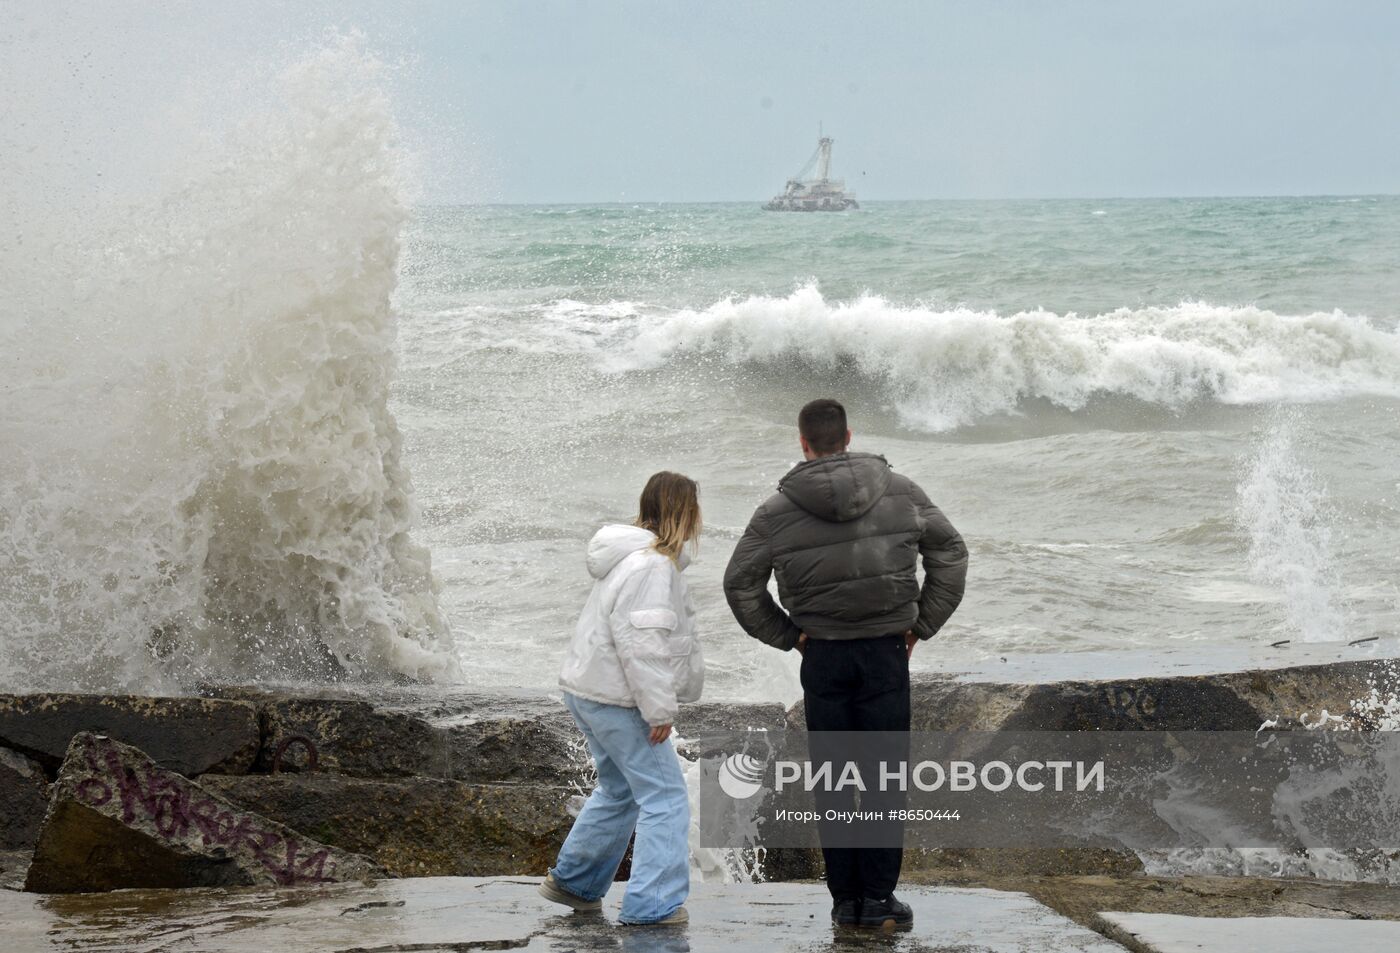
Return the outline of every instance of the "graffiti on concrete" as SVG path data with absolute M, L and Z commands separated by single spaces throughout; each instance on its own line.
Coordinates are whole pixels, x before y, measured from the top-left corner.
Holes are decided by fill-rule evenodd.
M 149 763 L 136 769 L 124 763 L 117 751 L 93 739 L 85 745 L 83 764 L 93 773 L 76 781 L 76 798 L 91 807 L 112 814 L 118 806 L 123 824 L 139 823 L 155 836 L 175 845 L 196 838 L 205 846 L 250 851 L 280 885 L 290 886 L 328 882 L 334 878 L 335 862 L 328 849 L 316 844 L 314 850 L 306 851 L 292 832 L 268 828 L 261 818 L 230 808 L 202 791 L 182 777 Z

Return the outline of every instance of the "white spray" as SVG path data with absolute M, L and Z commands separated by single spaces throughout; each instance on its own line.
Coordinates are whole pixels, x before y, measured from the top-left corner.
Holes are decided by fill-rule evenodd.
M 410 539 L 414 510 L 397 427 L 386 405 L 394 363 L 395 317 L 390 307 L 405 209 L 400 192 L 395 126 L 376 79 L 377 65 L 354 38 L 337 38 L 278 77 L 270 105 L 247 117 L 225 137 L 221 155 L 187 172 L 184 183 L 148 206 L 121 210 L 113 227 L 74 222 L 60 240 L 17 245 L 26 260 L 3 267 L 14 283 L 0 309 L 0 350 L 5 368 L 0 461 L 0 685 L 19 688 L 172 689 L 203 679 L 408 676 L 450 677 L 455 669 L 426 551 Z
M 881 387 L 906 425 L 937 432 L 969 425 L 986 416 L 1017 413 L 1028 400 L 1042 400 L 1070 410 L 1082 409 L 1098 396 L 1124 397 L 1176 410 L 1199 400 L 1232 404 L 1311 402 L 1361 394 L 1400 396 L 1400 331 L 1382 329 L 1365 317 L 1338 312 L 1290 315 L 1249 307 L 1226 307 L 1197 302 L 1084 315 L 1031 311 L 1006 315 L 984 310 L 897 305 L 870 293 L 848 303 L 827 301 L 811 283 L 784 297 L 755 296 L 722 300 L 702 310 L 663 311 L 618 302 L 591 307 L 560 301 L 549 316 L 553 340 L 591 353 L 621 337 L 623 348 L 608 347 L 605 367 L 627 371 L 700 356 L 738 365 L 852 370 Z
M 1300 461 L 1295 435 L 1295 414 L 1282 411 L 1276 417 L 1238 488 L 1240 522 L 1249 535 L 1249 570 L 1255 581 L 1279 591 L 1283 599 L 1289 628 L 1309 643 L 1343 639 L 1346 623 L 1340 600 L 1340 580 L 1332 549 L 1332 531 L 1326 491 L 1314 473 Z

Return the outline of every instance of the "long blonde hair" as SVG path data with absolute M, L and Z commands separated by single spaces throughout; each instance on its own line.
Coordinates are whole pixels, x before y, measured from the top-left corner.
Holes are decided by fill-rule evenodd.
M 662 471 L 651 475 L 641 494 L 635 525 L 655 533 L 657 538 L 652 547 L 676 562 L 686 542 L 699 537 L 702 524 L 698 495 L 698 484 L 686 476 L 668 471 Z

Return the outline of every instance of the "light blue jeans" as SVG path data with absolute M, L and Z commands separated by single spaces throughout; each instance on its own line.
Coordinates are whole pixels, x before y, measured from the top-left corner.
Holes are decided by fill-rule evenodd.
M 598 783 L 575 822 L 550 873 L 561 888 L 587 900 L 602 898 L 612 883 L 634 829 L 636 833 L 631 871 L 619 918 L 623 923 L 652 923 L 666 918 L 685 902 L 689 888 L 689 799 L 679 762 L 670 739 L 653 746 L 649 741 L 650 728 L 636 709 L 598 703 L 564 693 L 564 701 L 586 739 L 597 768 Z

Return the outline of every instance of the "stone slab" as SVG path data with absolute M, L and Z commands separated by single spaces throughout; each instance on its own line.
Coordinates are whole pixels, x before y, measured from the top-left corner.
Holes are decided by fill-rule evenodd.
M 576 785 L 593 772 L 586 744 L 560 699 L 546 696 L 477 696 L 475 706 L 455 715 L 439 716 L 452 752 L 451 778 L 472 783 L 523 783 L 557 785 Z M 724 745 L 731 741 L 735 732 L 753 729 L 781 730 L 786 724 L 787 710 L 777 702 L 745 704 L 698 703 L 681 706 L 676 725 L 676 743 L 681 754 L 691 759 L 715 752 L 711 739 Z
M 1253 643 L 1184 644 L 1143 649 L 1127 649 L 1078 652 L 1028 652 L 955 663 L 951 677 L 959 681 L 1022 684 L 1028 685 L 1080 680 L 1109 681 L 1134 680 L 1149 677 L 1183 677 L 1328 665 L 1336 663 L 1400 659 L 1400 637 L 1388 637 L 1354 645 L 1344 642 L 1308 643 L 1291 639 L 1281 645 Z
M 451 755 L 451 769 L 447 776 L 460 781 L 485 784 L 496 783 L 539 784 L 560 786 L 577 784 L 592 771 L 585 741 L 561 704 L 557 710 L 539 718 L 494 717 L 478 720 L 445 728 Z
M 39 761 L 51 773 L 57 770 L 73 737 L 82 731 L 107 735 L 143 750 L 161 766 L 188 777 L 210 772 L 240 774 L 250 769 L 259 750 L 260 733 L 256 707 L 244 701 L 217 699 L 47 693 L 26 695 L 0 695 L 0 746 L 12 748 Z
M 556 856 L 574 820 L 566 808 L 573 789 L 535 785 L 472 785 L 443 779 L 373 780 L 314 773 L 297 775 L 206 777 L 204 786 L 241 806 L 335 847 L 370 856 L 390 872 L 402 876 L 466 876 L 524 874 L 543 875 Z
M 580 950 L 618 950 L 628 953 L 805 953 L 815 950 L 907 953 L 1124 953 L 1120 946 L 1056 914 L 1022 894 L 973 889 L 913 888 L 904 894 L 915 910 L 916 924 L 912 931 L 887 936 L 834 931 L 829 921 L 829 899 L 823 887 L 814 884 L 742 885 L 695 884 L 688 906 L 692 920 L 686 928 L 622 928 L 615 924 L 621 884 L 609 894 L 603 917 L 569 914 L 537 897 L 533 880 L 430 878 L 285 891 L 136 891 L 104 896 L 36 898 L 0 893 L 0 923 L 36 952 L 78 949 L 98 953 L 132 950 L 239 953 L 377 953 L 517 949 L 540 953 L 569 953 Z
M 74 737 L 52 790 L 50 803 L 27 874 L 25 889 L 33 892 L 68 893 L 147 887 L 235 886 L 290 886 L 384 876 L 384 871 L 362 856 L 323 845 L 282 825 L 243 810 L 189 780 L 156 764 L 139 750 L 112 739 L 84 732 Z
M 32 855 L 32 850 L 12 850 L 10 851 L 0 851 L 0 890 L 22 890 L 25 878 Z
M 363 777 L 450 777 L 451 758 L 448 741 L 443 732 L 411 713 L 382 709 L 365 700 L 314 698 L 272 698 L 259 704 L 264 736 L 256 765 L 260 771 L 270 771 L 276 749 L 288 739 L 299 735 L 310 739 L 317 749 L 319 770 Z M 282 760 L 282 770 L 295 769 L 308 763 L 303 748 L 289 746 Z
M 35 841 L 47 807 L 47 779 L 41 766 L 35 761 L 8 749 L 0 748 L 0 851 L 7 851 L 32 848 Z
M 1337 953 L 1341 951 L 1400 951 L 1400 922 L 1330 918 L 1267 917 L 1211 918 L 1166 914 L 1109 912 L 1100 915 L 1142 946 L 1158 953 Z
M 382 686 L 369 698 L 364 691 L 332 687 L 256 687 L 204 685 L 200 690 L 205 696 L 240 700 L 255 705 L 261 715 L 262 741 L 254 771 L 271 772 L 278 749 L 297 735 L 309 739 L 316 748 L 319 772 L 371 778 L 426 777 L 485 783 L 569 783 L 580 778 L 581 739 L 559 700 L 543 694 L 496 694 L 476 692 L 452 686 Z M 296 772 L 309 766 L 308 753 L 302 744 L 291 742 L 280 759 L 280 770 Z
M 254 771 L 270 772 L 275 751 L 288 738 L 299 735 L 309 738 L 317 748 L 320 771 L 362 777 L 435 777 L 477 784 L 513 783 L 574 786 L 591 772 L 586 746 L 557 693 L 489 693 L 448 686 L 386 686 L 371 699 L 342 688 L 261 688 L 205 685 L 201 691 L 213 697 L 237 699 L 256 705 L 260 713 L 264 735 Z M 774 702 L 749 704 L 703 703 L 682 706 L 676 729 L 687 757 L 706 752 L 706 738 L 729 738 L 732 732 L 752 728 L 780 729 L 785 725 L 786 708 Z M 307 754 L 301 745 L 291 744 L 281 760 L 283 770 L 295 771 L 307 766 Z
M 764 731 L 780 733 L 788 727 L 788 710 L 779 703 L 734 703 L 702 702 L 681 707 L 676 726 L 676 743 L 678 751 L 685 757 L 693 759 L 728 752 L 736 735 L 751 731 Z
M 1028 682 L 976 680 L 964 677 L 918 676 L 912 682 L 914 730 L 1105 731 L 1145 730 L 1254 731 L 1266 720 L 1278 720 L 1280 728 L 1297 727 L 1305 714 L 1315 720 L 1324 709 L 1334 714 L 1349 711 L 1354 701 L 1367 695 L 1373 685 L 1384 696 L 1400 688 L 1400 667 L 1388 659 L 1352 659 L 1316 664 L 1213 673 L 1160 672 L 1148 675 L 1050 681 L 1043 678 Z

